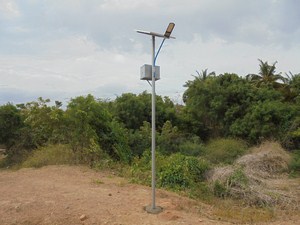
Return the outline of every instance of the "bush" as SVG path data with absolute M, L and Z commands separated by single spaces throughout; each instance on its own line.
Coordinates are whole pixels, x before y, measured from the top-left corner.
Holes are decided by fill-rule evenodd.
M 228 189 L 226 188 L 224 184 L 222 184 L 218 179 L 213 185 L 213 192 L 215 196 L 221 198 L 225 198 L 228 194 Z
M 183 140 L 183 135 L 181 134 L 176 126 L 172 126 L 172 124 L 170 121 L 166 121 L 163 126 L 161 131 L 157 136 L 157 146 L 160 152 L 161 152 L 164 154 L 170 154 L 174 153 L 178 151 L 178 146 Z
M 67 119 L 68 135 L 68 141 L 74 150 L 80 154 L 90 148 L 94 141 L 97 146 L 113 159 L 124 162 L 129 163 L 131 159 L 131 153 L 128 142 L 127 136 L 127 130 L 119 123 L 114 120 L 105 103 L 99 100 L 97 100 L 90 94 L 85 97 L 81 96 L 71 100 L 67 107 L 65 114 Z
M 179 152 L 184 155 L 191 156 L 195 156 L 195 157 L 204 155 L 205 148 L 204 144 L 199 141 L 199 138 L 195 137 L 193 137 L 182 142 L 178 147 Z
M 205 174 L 209 168 L 209 164 L 206 160 L 193 157 L 189 156 L 185 156 L 179 153 L 174 154 L 169 156 L 165 156 L 157 152 L 156 155 L 157 187 L 163 187 L 168 188 L 174 190 L 178 190 L 191 189 L 195 190 L 199 187 L 204 185 L 200 185 L 205 178 Z M 131 166 L 130 173 L 133 182 L 147 185 L 151 186 L 151 151 L 147 149 L 143 154 L 141 158 L 136 157 L 133 161 Z
M 185 156 L 179 153 L 168 156 L 160 167 L 158 174 L 158 186 L 165 187 L 176 190 L 181 190 L 187 188 L 192 188 L 195 184 L 204 180 L 205 179 L 204 174 L 209 170 L 209 165 L 207 161 L 203 159 L 199 159 L 195 157 Z
M 140 184 L 142 184 L 150 186 L 151 184 L 151 150 L 147 150 L 142 154 L 141 158 L 137 157 L 134 158 L 132 162 L 130 170 L 129 175 L 131 178 L 132 182 Z M 161 161 L 164 161 L 165 157 L 163 156 L 158 152 L 156 152 L 156 163 L 157 165 L 161 165 Z
M 206 146 L 205 151 L 205 157 L 210 161 L 213 163 L 217 164 L 219 163 L 232 164 L 236 158 L 237 158 L 245 153 L 247 149 L 247 146 L 245 142 L 240 140 L 232 139 L 217 139 L 212 141 Z
M 76 163 L 76 159 L 75 155 L 72 150 L 68 145 L 64 145 L 58 144 L 60 145 L 48 145 L 50 146 L 40 148 L 32 152 L 32 154 L 23 162 L 21 166 L 24 167 L 40 167 L 48 165 L 72 164 Z
M 196 184 L 195 185 L 195 186 L 189 189 L 188 194 L 188 195 L 190 198 L 201 199 L 203 201 L 209 201 L 213 199 L 214 194 L 209 186 L 207 182 L 200 182 Z
M 212 185 L 214 195 L 217 197 L 223 198 L 228 197 L 236 198 L 237 199 L 246 198 L 246 192 L 248 191 L 249 187 L 249 180 L 242 168 L 236 168 L 229 173 L 231 174 L 226 175 L 224 174 L 222 178 L 223 179 L 218 179 L 213 182 L 213 187 Z
M 237 188 L 246 189 L 248 187 L 249 181 L 249 180 L 244 171 L 240 168 L 239 168 L 235 170 L 234 170 L 233 174 L 229 177 L 228 182 L 228 186 L 232 188 L 233 187 Z
M 300 175 L 300 151 L 294 151 L 292 155 L 292 159 L 289 164 L 289 171 L 294 175 Z
M 142 126 L 138 130 L 132 131 L 134 130 L 128 130 L 128 138 L 129 146 L 131 149 L 133 155 L 136 156 L 141 157 L 146 149 L 148 149 L 151 144 L 151 124 L 148 122 L 144 121 Z
M 9 103 L 8 104 L 1 106 L 0 107 L 0 144 L 3 144 L 5 148 L 10 148 L 13 143 L 17 137 L 18 135 L 17 136 L 19 129 L 23 126 L 19 110 L 13 105 Z
M 212 183 L 212 189 L 215 196 L 218 197 L 222 198 L 229 197 L 241 198 L 243 192 L 244 195 L 246 189 L 247 190 L 248 190 L 249 184 L 249 180 L 243 169 L 240 167 L 234 169 L 230 167 L 226 166 L 228 167 L 219 168 L 213 172 L 215 173 L 214 177 L 215 176 Z M 242 196 L 245 197 L 247 196 Z
M 270 139 L 274 139 L 279 141 L 286 136 L 292 126 L 293 121 L 295 117 L 299 114 L 299 108 L 291 104 L 283 102 L 271 100 L 266 101 L 260 101 L 252 104 L 252 105 L 248 110 L 243 117 L 237 118 L 230 128 L 230 133 L 235 136 L 241 138 L 245 139 L 254 144 L 263 141 Z

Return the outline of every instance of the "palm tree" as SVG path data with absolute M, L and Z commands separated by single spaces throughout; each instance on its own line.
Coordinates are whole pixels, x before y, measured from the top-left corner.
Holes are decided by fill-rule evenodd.
M 216 72 L 212 72 L 208 73 L 208 69 L 204 69 L 206 70 L 202 70 L 201 73 L 197 70 L 196 69 L 197 77 L 196 75 L 192 75 L 195 79 L 192 81 L 190 80 L 185 83 L 184 87 L 190 87 L 190 86 L 195 84 L 196 81 L 196 83 L 199 82 L 203 82 L 209 77 L 217 75 L 214 73 Z
M 285 73 L 286 77 L 284 81 L 284 85 L 282 89 L 283 94 L 284 94 L 286 102 L 287 101 L 293 101 L 298 95 L 299 97 L 300 91 L 300 74 L 294 74 L 291 72 L 287 73 Z
M 196 78 L 195 79 L 204 81 L 210 76 L 215 76 L 215 72 L 214 71 L 209 73 L 208 74 L 208 69 L 204 69 L 206 70 L 202 70 L 201 73 L 197 70 L 196 69 L 196 73 L 199 75 L 197 76 L 192 75 Z
M 258 87 L 259 87 L 264 84 L 266 85 L 270 85 L 276 89 L 281 88 L 282 88 L 283 84 L 286 80 L 281 74 L 282 73 L 277 74 L 275 73 L 277 61 L 275 62 L 271 65 L 269 65 L 267 61 L 265 62 L 264 62 L 260 59 L 258 59 L 260 63 L 259 68 L 260 66 L 259 73 L 257 74 L 248 74 L 246 77 L 246 79 L 253 83 Z
M 204 84 L 208 77 L 215 76 L 216 76 L 215 72 L 212 72 L 208 73 L 208 69 L 204 69 L 206 70 L 202 70 L 200 74 L 200 72 L 196 70 L 196 72 L 198 76 L 192 75 L 195 79 L 192 81 L 190 80 L 185 83 L 184 87 L 188 88 L 183 95 L 183 102 L 186 102 L 187 100 L 188 93 L 186 92 L 193 90 L 192 86 L 193 88 L 195 85 Z

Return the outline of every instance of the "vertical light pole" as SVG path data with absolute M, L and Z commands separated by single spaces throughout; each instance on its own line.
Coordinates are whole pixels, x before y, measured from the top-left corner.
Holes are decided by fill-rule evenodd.
M 155 65 L 156 64 L 156 60 L 165 40 L 168 39 L 173 38 L 175 38 L 170 36 L 175 26 L 175 24 L 174 23 L 170 23 L 167 28 L 164 34 L 155 33 L 155 32 L 137 30 L 138 33 L 146 34 L 152 36 L 152 58 L 151 73 L 149 72 L 151 71 L 146 69 L 151 67 L 149 66 L 151 65 L 145 65 L 142 67 L 143 69 L 141 77 L 141 79 L 146 80 L 149 82 L 150 79 L 152 82 L 151 87 L 152 85 L 152 141 L 151 145 L 152 161 L 152 204 L 148 206 L 145 207 L 145 210 L 149 213 L 156 214 L 161 212 L 162 208 L 158 206 L 156 206 L 155 197 L 156 175 L 155 151 L 156 146 L 155 145 L 155 134 L 156 130 L 155 117 L 156 108 L 155 110 L 156 102 L 155 85 L 155 81 L 159 79 L 160 74 L 155 71 L 159 69 L 160 68 Z M 155 37 L 159 37 L 164 39 L 163 40 L 156 54 L 155 53 Z

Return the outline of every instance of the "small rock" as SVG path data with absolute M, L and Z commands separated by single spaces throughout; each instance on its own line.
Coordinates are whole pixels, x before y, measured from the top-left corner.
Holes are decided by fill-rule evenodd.
M 21 204 L 19 204 L 16 206 L 15 207 L 16 212 L 20 212 L 21 208 Z
M 82 221 L 86 220 L 87 218 L 87 216 L 83 214 L 84 215 L 81 215 L 79 219 Z
M 111 192 L 110 194 L 109 192 L 108 196 L 112 196 Z

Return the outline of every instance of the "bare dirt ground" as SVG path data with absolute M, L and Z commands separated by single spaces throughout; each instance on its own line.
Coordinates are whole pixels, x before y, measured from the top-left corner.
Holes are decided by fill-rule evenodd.
M 74 166 L 49 166 L 38 169 L 23 169 L 16 171 L 4 170 L 0 170 L 0 225 L 102 225 L 106 224 L 113 225 L 138 225 L 183 224 L 192 225 L 196 224 L 205 225 L 226 225 L 231 223 L 216 219 L 211 219 L 212 207 L 164 190 L 157 190 L 157 205 L 162 206 L 164 209 L 162 213 L 155 215 L 146 213 L 143 208 L 151 202 L 151 189 L 148 187 L 131 184 L 126 180 L 116 176 L 109 172 L 97 172 L 86 167 Z M 293 214 L 287 217 L 283 215 L 270 222 L 263 224 L 282 225 L 295 225 L 300 224 L 300 216 Z

